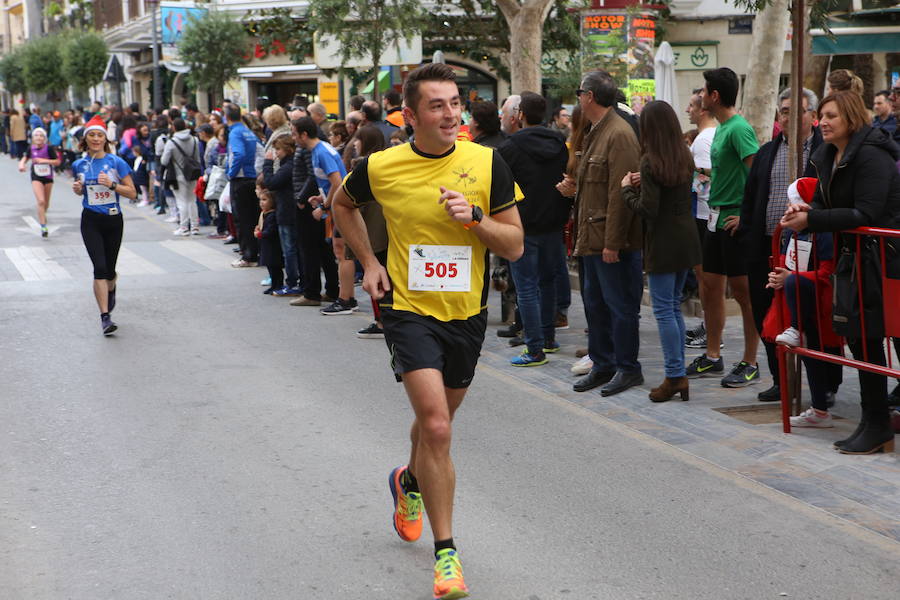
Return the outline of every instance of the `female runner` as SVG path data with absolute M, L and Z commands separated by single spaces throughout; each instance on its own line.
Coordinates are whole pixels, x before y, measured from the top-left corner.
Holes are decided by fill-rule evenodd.
M 24 173 L 28 159 L 32 160 L 31 181 L 36 200 L 38 221 L 40 225 L 42 238 L 48 238 L 48 232 L 46 215 L 49 205 L 53 182 L 53 168 L 61 163 L 61 158 L 54 147 L 49 145 L 46 131 L 42 128 L 36 128 L 32 133 L 32 144 L 28 152 L 23 155 L 19 163 L 19 171 Z
M 93 290 L 100 312 L 102 333 L 107 336 L 113 333 L 117 328 L 110 315 L 115 306 L 116 278 L 116 264 L 123 233 L 123 219 L 118 197 L 136 198 L 136 192 L 131 176 L 131 169 L 123 159 L 114 154 L 108 140 L 105 126 L 100 116 L 96 116 L 87 123 L 80 149 L 88 155 L 74 162 L 73 171 L 76 179 L 72 188 L 74 193 L 82 197 L 83 207 L 81 222 L 81 232 L 85 246 L 93 264 L 94 275 Z

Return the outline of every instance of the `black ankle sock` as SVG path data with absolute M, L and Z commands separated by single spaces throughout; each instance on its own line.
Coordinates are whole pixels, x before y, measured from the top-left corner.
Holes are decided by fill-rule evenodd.
M 415 477 L 408 467 L 400 476 L 400 482 L 405 492 L 411 492 L 420 493 L 418 483 Z
M 435 541 L 434 545 L 435 551 L 435 556 L 437 559 L 437 555 L 440 550 L 449 549 L 456 550 L 456 548 L 452 537 L 445 540 L 441 540 Z
M 109 313 L 107 312 L 103 313 L 101 313 L 100 316 L 101 318 L 108 317 L 109 317 Z

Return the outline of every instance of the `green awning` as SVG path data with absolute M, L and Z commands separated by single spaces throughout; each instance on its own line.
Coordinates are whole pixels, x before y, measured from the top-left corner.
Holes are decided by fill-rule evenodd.
M 826 35 L 814 36 L 812 42 L 812 50 L 814 55 L 844 55 L 867 54 L 885 52 L 893 53 L 900 52 L 900 26 L 895 33 L 866 33 L 840 34 L 840 29 L 833 30 L 837 35 L 831 40 Z
M 378 73 L 379 89 L 381 93 L 388 91 L 391 87 L 390 82 L 390 70 L 383 70 Z M 363 94 L 369 94 L 373 92 L 374 88 L 374 81 L 370 81 L 362 91 Z

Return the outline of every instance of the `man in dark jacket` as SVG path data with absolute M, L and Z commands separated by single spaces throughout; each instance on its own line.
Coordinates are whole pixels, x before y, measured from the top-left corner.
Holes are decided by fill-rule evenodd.
M 786 135 L 793 135 L 793 127 L 790 121 L 791 89 L 780 92 L 778 106 L 778 121 L 782 129 L 778 137 L 762 146 L 756 156 L 747 178 L 738 232 L 748 263 L 748 276 L 750 299 L 756 328 L 761 334 L 763 322 L 774 298 L 774 291 L 767 286 L 770 268 L 769 257 L 772 253 L 772 236 L 788 204 L 787 188 L 795 178 L 789 170 L 789 144 Z M 822 143 L 822 136 L 812 124 L 817 106 L 817 98 L 813 92 L 805 88 L 802 92 L 803 106 L 802 118 L 805 176 L 816 177 L 808 163 L 809 157 Z M 779 375 L 775 343 L 763 341 L 767 356 L 769 369 L 773 378 L 773 386 L 757 395 L 760 401 L 780 401 Z
M 383 134 L 386 147 L 390 147 L 390 139 L 392 134 L 400 128 L 381 119 L 382 113 L 381 108 L 376 101 L 369 100 L 363 103 L 362 112 L 365 118 L 363 123 L 359 126 L 371 125 L 375 126 Z
M 525 334 L 526 351 L 510 360 L 513 366 L 535 366 L 547 363 L 546 352 L 556 352 L 560 346 L 555 340 L 554 322 L 556 311 L 556 277 L 561 265 L 565 265 L 565 248 L 562 235 L 571 207 L 571 201 L 561 195 L 555 186 L 564 176 L 568 159 L 568 153 L 564 138 L 559 132 L 551 130 L 542 124 L 546 113 L 546 100 L 536 93 L 522 92 L 518 117 L 522 128 L 511 136 L 498 150 L 511 169 L 515 179 L 525 194 L 525 199 L 518 204 L 525 234 L 525 249 L 522 257 L 510 265 L 516 286 L 518 303 Z
M 329 302 L 338 297 L 338 280 L 337 267 L 330 247 L 325 238 L 325 222 L 312 217 L 313 210 L 308 200 L 319 193 L 312 163 L 311 152 L 299 144 L 299 134 L 295 125 L 300 120 L 295 118 L 292 122 L 292 137 L 297 145 L 293 160 L 292 180 L 295 204 L 297 208 L 296 217 L 299 256 L 302 263 L 302 279 L 303 296 L 290 301 L 291 306 L 320 306 L 322 299 L 321 272 L 325 275 L 326 295 Z

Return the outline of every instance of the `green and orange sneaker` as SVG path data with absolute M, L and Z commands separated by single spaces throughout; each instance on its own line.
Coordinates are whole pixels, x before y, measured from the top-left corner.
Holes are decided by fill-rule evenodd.
M 420 538 L 423 526 L 423 505 L 421 494 L 417 492 L 405 492 L 400 482 L 401 475 L 409 467 L 405 465 L 396 468 L 390 473 L 389 484 L 394 503 L 393 525 L 397 533 L 404 541 L 413 542 Z
M 457 551 L 451 548 L 438 551 L 434 569 L 434 600 L 453 600 L 468 597 L 469 593 L 463 578 L 462 569 Z

